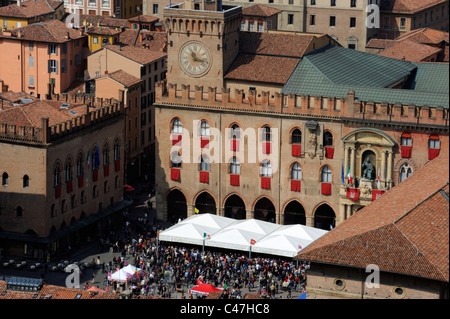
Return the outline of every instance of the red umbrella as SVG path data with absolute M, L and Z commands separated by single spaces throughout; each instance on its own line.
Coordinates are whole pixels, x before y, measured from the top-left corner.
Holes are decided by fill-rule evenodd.
M 129 185 L 124 185 L 125 191 L 131 191 L 135 190 L 135 188 Z
M 205 283 L 195 286 L 189 290 L 189 293 L 192 294 L 208 295 L 212 292 L 219 292 L 223 290 L 222 288 L 217 288 L 213 286 L 210 284 L 204 284 Z

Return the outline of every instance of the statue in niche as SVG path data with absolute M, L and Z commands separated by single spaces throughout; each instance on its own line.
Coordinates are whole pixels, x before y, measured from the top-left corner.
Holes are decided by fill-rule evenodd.
M 309 155 L 312 160 L 316 155 L 317 139 L 317 137 L 314 131 L 310 130 L 310 134 L 308 143 Z
M 375 168 L 371 162 L 369 157 L 366 157 L 366 158 L 362 165 L 362 173 L 363 171 L 362 178 L 373 181 L 375 178 Z

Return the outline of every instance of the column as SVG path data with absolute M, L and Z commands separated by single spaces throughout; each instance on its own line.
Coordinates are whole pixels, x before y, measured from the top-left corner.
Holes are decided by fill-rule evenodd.
M 216 215 L 219 216 L 224 216 L 224 210 L 225 212 L 224 208 L 216 207 Z
M 194 215 L 194 205 L 188 205 L 187 203 L 187 217 L 190 217 Z
M 276 215 L 277 215 L 278 224 L 283 225 L 284 225 L 284 214 L 277 213 Z
M 388 151 L 387 168 L 387 180 L 389 189 L 392 188 L 392 184 L 393 168 L 393 153 L 392 151 Z
M 253 219 L 254 217 L 254 211 L 250 210 L 246 210 L 246 219 Z
M 314 217 L 310 216 L 306 216 L 306 226 L 313 227 L 314 227 Z
M 351 216 L 352 209 L 352 205 L 346 205 L 346 219 L 350 218 Z

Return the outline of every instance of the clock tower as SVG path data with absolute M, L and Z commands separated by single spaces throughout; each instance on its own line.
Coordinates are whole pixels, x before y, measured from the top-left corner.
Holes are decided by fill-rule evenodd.
M 167 78 L 169 83 L 180 85 L 190 85 L 192 89 L 196 86 L 224 88 L 224 75 L 239 52 L 239 32 L 242 10 L 241 6 L 223 6 L 220 0 L 185 0 L 184 3 L 169 6 L 164 9 L 164 21 L 168 36 Z

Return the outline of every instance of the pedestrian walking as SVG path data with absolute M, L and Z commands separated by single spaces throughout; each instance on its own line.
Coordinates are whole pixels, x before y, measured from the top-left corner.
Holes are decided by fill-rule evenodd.
M 95 272 L 93 272 L 92 275 L 92 284 L 96 283 L 95 282 Z

